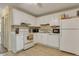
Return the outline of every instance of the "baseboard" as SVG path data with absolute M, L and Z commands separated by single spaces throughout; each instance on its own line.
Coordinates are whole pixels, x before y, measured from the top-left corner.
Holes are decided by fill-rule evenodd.
M 79 56 L 79 55 L 77 55 L 73 53 L 62 50 L 59 50 L 66 53 L 72 54 L 76 56 Z

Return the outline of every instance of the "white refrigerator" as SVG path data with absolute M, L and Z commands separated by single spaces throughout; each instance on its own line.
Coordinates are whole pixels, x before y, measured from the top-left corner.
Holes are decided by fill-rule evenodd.
M 60 28 L 60 35 L 61 33 L 60 38 L 60 50 L 72 53 L 78 55 L 79 55 L 79 18 L 75 18 L 71 19 L 65 19 L 60 21 L 60 25 L 61 23 Z

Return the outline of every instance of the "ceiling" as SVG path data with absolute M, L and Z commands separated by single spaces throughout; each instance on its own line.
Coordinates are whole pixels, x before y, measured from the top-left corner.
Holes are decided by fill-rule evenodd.
M 52 13 L 56 12 L 67 9 L 74 8 L 78 7 L 79 5 L 79 3 L 0 3 L 0 8 L 3 8 L 8 5 L 15 7 L 19 9 L 23 10 L 23 11 L 35 16 L 40 16 Z

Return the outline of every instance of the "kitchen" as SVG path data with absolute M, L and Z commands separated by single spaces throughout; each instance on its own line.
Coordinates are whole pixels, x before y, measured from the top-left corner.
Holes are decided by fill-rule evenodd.
M 1 15 L 1 20 L 4 20 L 1 22 L 3 22 L 1 26 L 3 27 L 2 30 L 2 39 L 5 39 L 1 42 L 3 42 L 2 44 L 7 50 L 6 54 L 10 54 L 7 52 L 13 53 L 15 55 L 20 52 L 25 51 L 26 51 L 33 48 L 35 46 L 39 44 L 40 45 L 44 45 L 44 46 L 49 48 L 56 49 L 59 51 L 67 51 L 65 52 L 61 53 L 59 52 L 61 56 L 62 55 L 64 54 L 62 53 L 66 53 L 68 52 L 69 55 L 79 55 L 78 51 L 79 52 L 78 48 L 79 49 L 77 45 L 78 45 L 78 37 L 79 39 L 78 34 L 79 34 L 78 30 L 79 24 L 78 18 L 79 20 L 78 16 L 79 18 L 79 8 L 68 9 L 63 11 L 58 12 L 46 15 L 38 17 L 37 17 L 30 15 L 29 14 L 24 12 L 24 11 L 17 9 L 19 8 L 10 7 L 12 6 L 7 6 L 2 10 Z M 67 32 L 63 31 L 66 30 L 67 30 Z M 74 31 L 71 30 L 75 30 L 77 31 Z M 71 35 L 72 32 L 72 37 Z M 50 51 L 49 53 L 51 53 Z M 74 40 L 75 39 L 77 40 Z M 40 47 L 39 48 L 40 50 Z

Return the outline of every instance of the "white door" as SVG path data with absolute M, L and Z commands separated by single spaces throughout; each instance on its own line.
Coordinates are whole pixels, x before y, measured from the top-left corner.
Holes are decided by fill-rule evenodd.
M 79 30 L 62 30 L 61 32 L 60 45 L 60 50 L 67 51 L 68 52 L 75 53 L 75 55 L 78 51 L 79 53 Z

